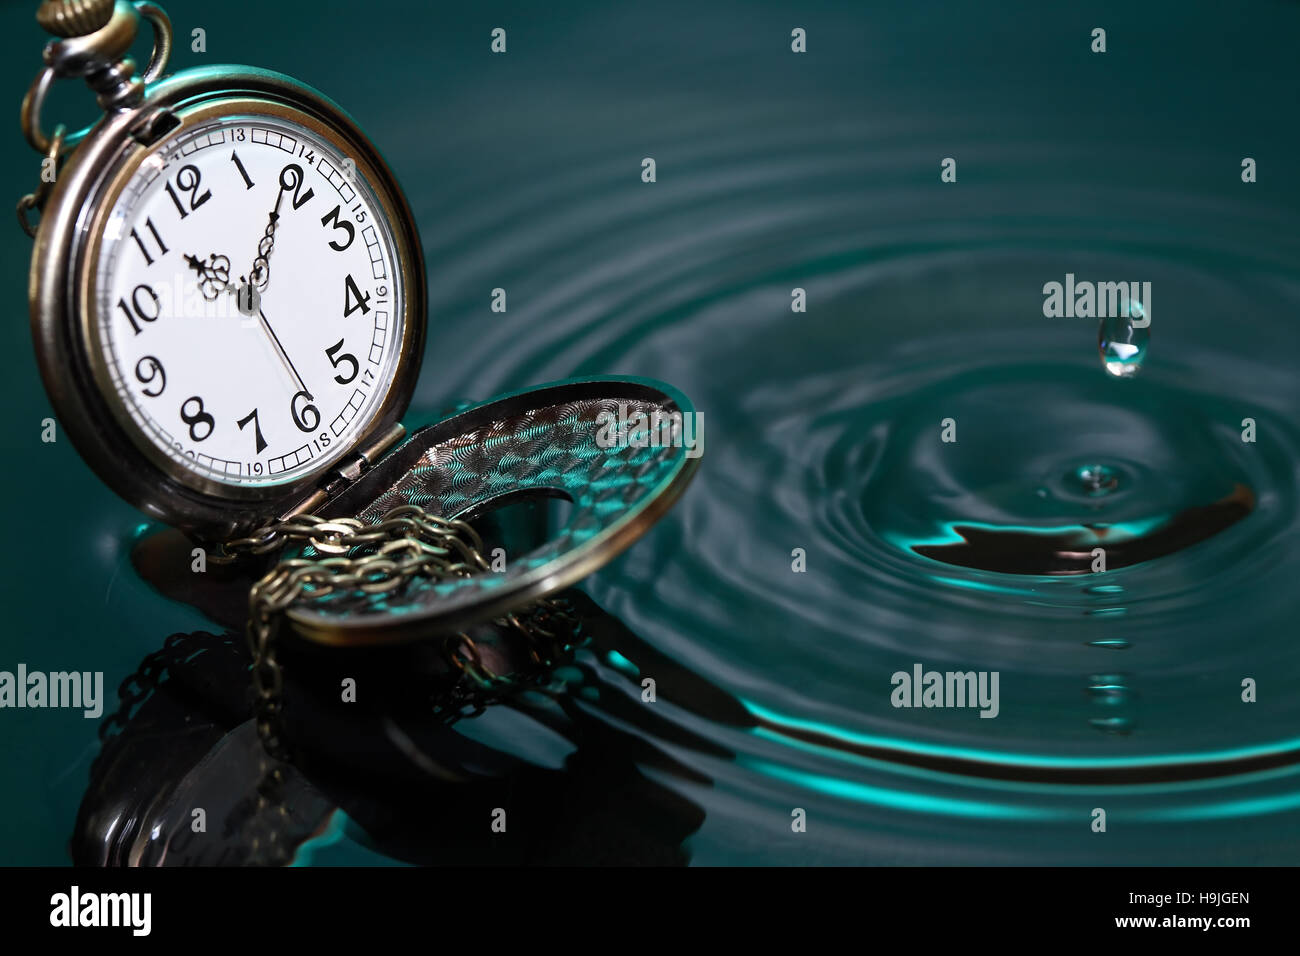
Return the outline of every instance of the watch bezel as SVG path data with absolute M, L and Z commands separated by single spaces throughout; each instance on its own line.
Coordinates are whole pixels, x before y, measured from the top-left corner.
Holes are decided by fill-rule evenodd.
M 31 322 L 40 371 L 60 423 L 85 461 L 117 494 L 157 519 L 204 538 L 218 539 L 245 532 L 292 509 L 332 478 L 351 452 L 367 447 L 395 425 L 411 401 L 423 353 L 427 303 L 422 249 L 406 197 L 380 153 L 346 112 L 314 89 L 281 74 L 249 67 L 221 66 L 184 71 L 152 85 L 139 108 L 106 116 L 81 145 L 61 174 L 42 216 L 30 281 Z M 232 484 L 215 481 L 170 459 L 144 436 L 131 433 L 114 406 L 122 399 L 106 390 L 97 362 L 95 283 L 102 226 L 122 188 L 155 145 L 219 115 L 246 116 L 252 112 L 292 119 L 352 157 L 393 233 L 394 271 L 403 288 L 403 329 L 391 383 L 370 421 L 346 443 L 344 452 L 293 481 L 275 485 Z M 150 131 L 163 126 L 164 131 L 150 139 Z

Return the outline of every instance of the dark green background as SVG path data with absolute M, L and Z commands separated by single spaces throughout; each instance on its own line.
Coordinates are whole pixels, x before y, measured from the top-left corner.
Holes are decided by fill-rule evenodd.
M 626 373 L 668 379 L 692 396 L 709 391 L 707 377 L 638 358 L 635 342 L 613 354 L 528 349 L 547 299 L 575 268 L 593 270 L 637 250 L 640 222 L 667 204 L 679 209 L 683 237 L 710 228 L 708 219 L 692 220 L 689 197 L 673 194 L 674 164 L 706 164 L 719 132 L 747 117 L 790 143 L 842 121 L 892 123 L 916 161 L 903 182 L 931 181 L 955 129 L 960 129 L 963 189 L 993 180 L 1006 143 L 1077 144 L 1094 176 L 1138 188 L 1190 172 L 1143 161 L 1157 147 L 1165 158 L 1185 151 L 1226 171 L 1216 194 L 1295 221 L 1300 164 L 1295 126 L 1295 52 L 1300 10 L 1292 3 L 1219 4 L 729 3 L 578 4 L 312 3 L 174 0 L 166 4 L 179 36 L 173 68 L 228 62 L 265 66 L 303 79 L 344 105 L 384 152 L 409 195 L 426 248 L 430 306 L 429 345 L 410 424 L 428 420 L 450 404 L 571 375 Z M 32 359 L 25 291 L 31 244 L 12 221 L 0 224 L 0 284 L 9 312 L 0 334 L 4 428 L 0 668 L 104 670 L 108 694 L 167 633 L 206 626 L 196 612 L 155 595 L 130 571 L 126 548 L 143 518 L 104 489 L 67 442 L 40 443 L 41 420 L 52 413 Z M 0 863 L 61 863 L 96 741 L 96 724 L 68 712 L 0 711 Z M 39 162 L 18 134 L 18 103 L 39 66 L 43 37 L 32 19 L 35 3 L 9 1 L 0 10 L 5 52 L 0 77 L 11 110 L 0 165 L 12 202 L 35 185 Z M 588 188 L 604 192 L 627 213 L 597 236 L 555 245 L 540 240 L 548 218 L 566 214 L 556 197 Z M 468 363 L 461 358 L 488 326 L 506 323 L 528 360 Z M 94 114 L 88 93 L 61 89 L 50 113 L 71 123 Z M 1261 182 L 1244 201 L 1233 172 L 1243 154 L 1260 158 Z M 660 161 L 657 193 L 639 193 L 640 159 L 650 154 Z M 1088 33 L 1096 24 L 1108 27 L 1111 50 L 1104 61 L 1089 58 Z M 789 30 L 807 27 L 811 52 L 804 59 L 789 55 Z M 510 313 L 494 316 L 487 306 L 493 286 L 509 289 Z M 507 56 L 489 54 L 489 32 L 498 25 L 510 31 Z M 881 187 L 870 155 L 860 156 L 863 188 Z M 190 52 L 192 28 L 206 29 L 207 53 Z M 713 397 L 705 413 L 725 417 L 724 398 Z M 599 336 L 602 323 L 595 308 L 586 334 Z

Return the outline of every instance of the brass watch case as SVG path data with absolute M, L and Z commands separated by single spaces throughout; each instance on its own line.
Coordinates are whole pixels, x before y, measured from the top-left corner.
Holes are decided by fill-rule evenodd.
M 246 532 L 323 496 L 322 489 L 338 485 L 345 474 L 351 477 L 401 436 L 399 420 L 409 404 L 419 373 L 425 336 L 427 303 L 422 247 L 407 200 L 379 152 L 344 110 L 315 90 L 282 74 L 243 66 L 217 66 L 185 71 L 151 85 L 138 107 L 106 115 L 88 134 L 59 176 L 42 215 L 30 272 L 29 296 L 33 337 L 40 371 L 60 424 L 86 462 L 116 493 L 151 516 L 203 539 L 218 540 Z M 133 425 L 107 378 L 95 338 L 95 283 L 103 224 L 122 189 L 155 146 L 219 116 L 261 116 L 291 119 L 332 144 L 355 162 L 358 177 L 368 185 L 394 236 L 394 266 L 403 296 L 403 330 L 391 384 L 369 421 L 342 453 L 301 478 L 281 485 L 232 485 L 217 482 L 165 456 Z

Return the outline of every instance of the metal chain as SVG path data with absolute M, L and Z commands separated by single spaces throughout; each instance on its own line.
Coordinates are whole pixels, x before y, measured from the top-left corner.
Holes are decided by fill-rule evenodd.
M 37 228 L 28 214 L 33 210 L 40 213 L 57 177 L 61 154 L 67 131 L 66 127 L 60 123 L 56 128 L 42 164 L 41 180 L 35 191 L 21 197 L 17 205 L 17 214 L 19 223 L 24 232 L 32 239 L 37 235 Z
M 249 862 L 276 865 L 290 861 L 295 849 L 282 840 L 284 821 L 290 814 L 281 797 L 286 780 L 284 762 L 292 757 L 281 727 L 283 674 L 277 655 L 275 633 L 284 609 L 332 594 L 387 592 L 420 575 L 441 579 L 490 571 L 479 535 L 466 522 L 445 520 L 411 504 L 389 510 L 377 523 L 367 525 L 356 519 L 327 520 L 308 515 L 271 523 L 250 536 L 228 542 L 221 551 L 209 557 L 215 563 L 231 563 L 243 555 L 263 555 L 294 545 L 306 545 L 328 557 L 283 559 L 253 585 L 250 594 L 247 639 L 253 657 L 254 717 L 265 754 L 240 827 L 247 826 Z M 496 624 L 524 636 L 531 667 L 522 673 L 496 674 L 486 665 L 475 642 L 464 632 L 447 637 L 442 647 L 450 664 L 465 678 L 432 696 L 432 717 L 447 722 L 474 716 L 499 697 L 544 682 L 550 669 L 579 641 L 578 617 L 564 598 L 546 598 L 497 620 Z M 231 643 L 234 637 L 199 633 L 172 635 L 120 684 L 118 710 L 103 721 L 98 732 L 104 746 L 92 767 L 92 778 L 106 754 L 109 735 L 125 730 L 138 705 L 157 689 L 177 662 L 191 657 L 196 651 Z
M 283 613 L 292 606 L 339 594 L 378 594 L 390 592 L 416 577 L 443 580 L 491 571 L 479 534 L 465 521 L 444 519 L 410 503 L 392 509 L 370 526 L 355 518 L 325 520 L 313 515 L 296 516 L 267 525 L 250 536 L 226 542 L 223 552 L 209 558 L 217 563 L 229 562 L 241 555 L 264 555 L 295 544 L 308 545 L 324 558 L 284 558 L 252 586 L 249 599 L 248 635 L 258 732 L 269 755 L 287 760 L 289 750 L 281 729 L 283 678 L 275 637 Z M 577 619 L 562 602 L 546 599 L 498 620 L 527 638 L 530 657 L 539 668 L 551 664 L 568 646 Z M 450 636 L 443 646 L 451 663 L 482 692 L 498 692 L 516 684 L 515 676 L 494 674 L 484 663 L 473 640 L 464 632 Z
M 233 634 L 216 635 L 208 632 L 173 633 L 164 642 L 162 647 L 144 658 L 133 673 L 124 679 L 118 689 L 119 705 L 117 710 L 102 721 L 99 728 L 101 749 L 91 766 L 90 774 L 92 781 L 99 779 L 101 765 L 108 756 L 110 737 L 127 731 L 138 706 L 173 675 L 176 667 L 199 652 L 234 646 L 237 639 Z M 245 829 L 248 852 L 244 864 L 283 865 L 292 859 L 294 848 L 281 839 L 286 820 L 291 813 L 282 798 L 286 780 L 284 764 L 264 753 L 258 765 L 257 780 L 243 806 L 242 816 L 231 817 L 235 825 Z
M 22 105 L 20 121 L 24 136 L 33 149 L 45 157 L 39 188 L 19 200 L 17 211 L 20 224 L 27 236 L 35 238 L 36 230 L 29 213 L 41 212 L 52 186 L 45 163 L 58 163 L 61 157 L 76 148 L 93 130 L 94 123 L 72 133 L 60 124 L 52 137 L 44 132 L 42 117 L 45 102 L 56 81 L 76 77 L 84 79 L 106 113 L 114 115 L 123 110 L 137 108 L 144 99 L 146 88 L 162 77 L 173 47 L 173 31 L 167 13 L 155 3 L 138 0 L 131 4 L 116 4 L 111 0 L 44 0 L 37 14 L 38 23 L 55 37 L 44 47 L 43 66 L 29 88 Z M 149 61 L 142 75 L 136 76 L 136 64 L 127 54 L 143 20 L 153 29 L 153 45 Z
M 178 661 L 184 660 L 199 650 L 230 644 L 232 639 L 205 632 L 182 633 L 171 634 L 159 649 L 146 656 L 134 671 L 121 682 L 118 689 L 119 708 L 99 723 L 98 734 L 101 744 L 106 745 L 112 735 L 125 731 L 138 705 L 153 693 Z

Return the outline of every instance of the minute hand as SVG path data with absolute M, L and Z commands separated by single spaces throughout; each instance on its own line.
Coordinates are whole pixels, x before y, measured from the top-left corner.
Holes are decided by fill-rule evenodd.
M 296 379 L 300 388 L 306 395 L 308 401 L 314 401 L 313 396 L 296 369 L 265 315 L 263 310 L 259 308 L 258 312 L 263 322 L 265 328 L 284 361 Z

